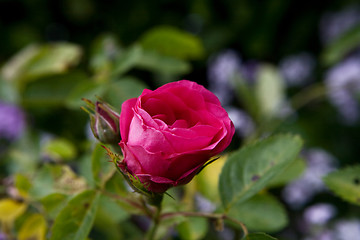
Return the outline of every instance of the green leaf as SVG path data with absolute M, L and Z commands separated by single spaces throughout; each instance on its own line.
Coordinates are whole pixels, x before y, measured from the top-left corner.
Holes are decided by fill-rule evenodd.
M 246 236 L 245 240 L 276 240 L 276 238 L 270 236 L 264 233 L 251 233 Z
M 57 165 L 45 164 L 42 168 L 38 170 L 36 174 L 32 180 L 32 187 L 28 193 L 34 198 L 41 198 L 56 192 L 60 193 L 69 194 L 75 194 L 80 192 L 86 189 L 86 182 L 84 178 L 80 176 L 76 175 L 70 167 L 66 165 Z
M 258 192 L 267 185 L 272 178 L 282 171 L 295 159 L 301 148 L 302 144 L 302 140 L 298 136 L 286 135 L 277 135 L 257 142 L 247 146 L 237 151 L 230 155 L 221 172 L 219 184 L 219 191 L 222 202 L 225 209 L 227 212 L 234 204 L 238 204 L 245 201 Z
M 204 50 L 199 38 L 186 32 L 170 26 L 159 26 L 161 27 L 156 27 L 150 30 L 144 34 L 140 41 L 142 46 L 146 49 L 154 50 L 164 55 L 170 56 L 181 59 L 197 59 L 201 58 L 204 54 Z
M 192 217 L 188 218 L 184 221 L 177 225 L 177 229 L 182 240 L 183 239 L 193 240 L 198 239 L 203 239 L 207 232 L 208 228 L 208 224 L 207 219 L 203 218 Z
M 232 82 L 237 95 L 246 109 L 252 116 L 253 118 L 258 119 L 259 117 L 259 108 L 261 108 L 257 105 L 259 104 L 256 98 L 254 89 L 250 86 L 250 84 L 240 75 L 242 74 L 234 74 Z
M 92 155 L 92 172 L 95 183 L 102 188 L 108 179 L 109 180 L 112 176 L 116 170 L 116 167 L 115 167 L 113 162 L 110 161 L 104 149 L 101 145 L 102 144 L 97 144 L 94 149 Z
M 113 67 L 114 60 L 113 59 L 117 57 L 120 51 L 120 49 L 118 45 L 117 40 L 115 36 L 109 34 L 105 34 L 97 38 L 93 43 L 91 49 L 90 64 L 90 69 L 98 75 L 103 76 L 108 76 Z
M 43 153 L 45 154 L 51 158 L 57 160 L 69 160 L 75 158 L 77 152 L 76 148 L 73 143 L 68 140 L 64 138 L 57 138 L 49 141 L 43 146 Z
M 106 218 L 112 222 L 114 222 L 118 223 L 128 218 L 129 214 L 121 207 L 117 204 L 115 200 L 105 195 L 102 195 L 100 199 L 99 207 L 97 216 L 101 215 L 105 218 Z
M 355 165 L 357 166 L 353 166 L 338 170 L 327 175 L 324 179 L 325 184 L 338 196 L 348 202 L 358 205 L 360 205 L 360 165 Z
M 274 197 L 268 194 L 258 194 L 246 201 L 232 206 L 229 212 L 229 216 L 239 220 L 245 224 L 249 230 L 263 231 L 268 232 L 272 232 L 279 231 L 287 225 L 288 221 L 287 214 L 285 209 L 281 203 Z
M 94 225 L 97 230 L 100 230 L 110 238 L 107 239 L 123 239 L 119 226 L 119 223 L 126 220 L 130 215 L 122 208 L 112 199 L 104 195 L 102 195 L 100 199 L 99 206 L 96 216 L 95 220 Z
M 14 176 L 14 180 L 15 186 L 19 192 L 19 193 L 22 197 L 26 198 L 28 194 L 28 192 L 31 188 L 32 187 L 32 183 L 30 181 L 26 176 L 19 173 Z
M 137 63 L 137 67 L 143 69 L 155 72 L 156 73 L 167 75 L 180 75 L 185 74 L 190 72 L 191 68 L 190 64 L 183 60 L 178 59 L 173 57 L 163 55 L 155 51 L 145 50 L 144 49 L 142 56 L 138 61 Z
M 8 162 L 9 163 L 7 167 L 8 171 L 13 174 L 20 173 L 24 174 L 29 175 L 36 173 L 38 167 L 39 161 L 40 148 L 39 139 L 38 135 L 31 133 L 28 128 L 19 140 L 15 143 L 14 148 L 10 149 L 8 157 L 9 157 Z
M 65 101 L 74 88 L 80 84 L 84 83 L 88 81 L 88 77 L 84 73 L 80 72 L 74 72 L 66 74 L 61 74 L 49 76 L 39 79 L 37 81 L 29 83 L 24 90 L 23 95 L 23 104 L 31 106 L 36 106 L 41 105 L 41 107 L 46 106 L 57 106 L 65 104 Z
M 325 49 L 322 55 L 322 60 L 325 65 L 328 66 L 332 65 L 338 62 L 344 58 L 349 52 L 358 47 L 360 40 L 360 24 L 358 24 L 344 33 L 343 35 L 338 38 L 328 46 Z
M 46 236 L 47 225 L 46 221 L 42 215 L 38 214 L 34 214 L 29 217 L 26 220 L 21 227 L 18 234 L 18 240 L 27 240 L 31 239 L 38 240 L 44 240 L 46 239 L 45 234 Z
M 101 83 L 90 81 L 81 81 L 75 86 L 73 88 L 69 93 L 65 101 L 66 106 L 70 108 L 77 109 L 84 105 L 82 98 L 85 98 L 95 102 L 97 100 L 95 96 L 102 96 L 108 85 L 107 83 Z
M 276 187 L 284 185 L 289 182 L 301 176 L 301 175 L 306 168 L 306 164 L 303 158 L 298 158 L 294 161 L 286 168 L 280 173 L 273 178 L 268 185 L 270 187 Z
M 46 196 L 41 199 L 40 200 L 40 201 L 44 208 L 46 212 L 49 216 L 50 218 L 55 219 L 56 217 L 59 213 L 66 205 L 69 198 L 68 195 L 67 195 L 60 193 L 54 193 Z
M 121 109 L 121 104 L 125 101 L 131 98 L 138 97 L 147 86 L 146 84 L 145 84 L 141 81 L 135 78 L 131 77 L 124 77 L 108 85 L 106 92 L 104 94 L 104 100 L 110 104 L 116 108 L 114 109 Z
M 52 193 L 56 192 L 54 187 L 55 181 L 56 176 L 60 174 L 58 173 L 62 171 L 60 166 L 55 166 L 48 164 L 44 164 L 36 173 L 36 174 L 32 180 L 32 187 L 29 191 L 30 196 L 34 198 L 41 198 Z
M 259 70 L 256 81 L 255 90 L 255 94 L 262 117 L 269 118 L 275 116 L 278 112 L 284 100 L 284 81 L 278 70 L 274 66 L 268 65 L 262 65 Z
M 79 46 L 68 43 L 51 43 L 53 44 L 33 45 L 27 47 L 12 58 L 2 69 L 3 76 L 8 80 L 25 82 L 36 79 L 42 76 L 53 74 L 63 73 L 67 71 L 69 67 L 78 63 L 81 55 L 81 50 Z
M 137 202 L 140 204 L 140 199 L 136 198 L 139 196 L 132 193 L 134 191 L 130 190 L 129 189 L 128 184 L 124 182 L 126 181 L 121 173 L 115 173 L 106 183 L 105 187 L 106 191 L 115 196 L 121 196 L 122 198 Z M 116 200 L 114 202 L 122 208 L 128 210 L 126 211 L 136 215 L 143 214 L 143 213 L 139 208 L 135 207 L 128 202 L 124 201 Z
M 92 227 L 96 214 L 97 209 L 99 204 L 100 194 L 94 190 L 87 190 L 77 195 L 72 199 L 68 203 L 65 207 L 59 214 L 56 218 L 52 230 L 52 235 L 50 240 L 70 240 L 74 239 L 81 240 L 86 239 Z
M 112 74 L 117 75 L 121 75 L 126 72 L 132 68 L 136 66 L 137 62 L 144 56 L 142 56 L 143 52 L 142 48 L 138 45 L 134 45 L 129 48 L 125 50 L 119 56 L 116 60 L 115 63 L 115 67 L 113 71 L 112 70 Z

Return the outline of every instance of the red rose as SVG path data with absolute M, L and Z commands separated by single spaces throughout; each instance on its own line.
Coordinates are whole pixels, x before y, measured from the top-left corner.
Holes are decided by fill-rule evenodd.
M 125 172 L 137 177 L 151 192 L 162 193 L 171 187 L 188 183 L 198 171 L 211 157 L 220 153 L 229 145 L 234 134 L 234 127 L 226 112 L 215 95 L 197 83 L 185 80 L 167 84 L 153 91 L 145 89 L 139 97 L 127 100 L 123 103 L 120 117 L 121 147 L 125 158 L 119 166 Z

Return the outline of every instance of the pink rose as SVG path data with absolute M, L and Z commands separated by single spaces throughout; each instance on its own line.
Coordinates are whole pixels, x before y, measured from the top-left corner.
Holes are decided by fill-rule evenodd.
M 186 80 L 169 83 L 153 91 L 145 89 L 139 97 L 127 100 L 123 103 L 120 118 L 120 131 L 122 140 L 119 144 L 124 155 L 124 160 L 119 166 L 123 171 L 139 178 L 150 192 L 163 193 L 170 187 L 188 183 L 198 172 L 201 167 L 213 156 L 219 154 L 229 145 L 234 134 L 234 126 L 227 113 L 222 107 L 217 97 L 212 93 L 197 83 Z

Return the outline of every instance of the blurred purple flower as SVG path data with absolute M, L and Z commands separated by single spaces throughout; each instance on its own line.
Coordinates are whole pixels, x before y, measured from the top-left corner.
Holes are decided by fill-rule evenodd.
M 285 58 L 280 62 L 279 67 L 287 85 L 291 87 L 294 86 L 302 86 L 310 81 L 315 65 L 315 60 L 310 54 L 306 53 L 301 53 L 296 55 L 292 55 Z
M 195 196 L 195 204 L 198 211 L 203 212 L 211 212 L 215 211 L 217 206 L 208 199 L 206 198 L 202 195 L 198 193 Z
M 360 117 L 360 106 L 357 100 L 357 97 L 360 93 L 360 56 L 353 55 L 355 56 L 350 57 L 332 68 L 328 71 L 325 82 L 328 90 L 328 94 L 330 102 L 335 106 L 343 118 L 344 123 L 350 125 L 354 124 Z
M 304 151 L 303 156 L 307 163 L 307 168 L 301 177 L 287 185 L 283 190 L 282 195 L 285 201 L 293 208 L 300 208 L 309 201 L 310 201 L 315 194 L 325 190 L 325 186 L 322 180 L 323 177 L 335 169 L 336 161 L 333 156 L 321 149 L 308 149 L 310 150 Z
M 356 219 L 350 220 L 340 219 L 342 220 L 339 220 L 334 224 L 332 228 L 318 229 L 317 230 L 321 230 L 320 232 L 316 231 L 316 233 L 310 233 L 312 236 L 304 238 L 304 240 L 353 240 L 358 239 L 358 236 L 360 236 L 360 220 Z
M 233 96 L 231 80 L 234 75 L 235 74 L 240 72 L 241 64 L 241 60 L 237 54 L 234 50 L 225 50 L 213 58 L 210 59 L 208 69 L 209 90 L 213 92 L 219 99 L 222 104 L 225 105 L 229 104 L 231 101 Z
M 6 235 L 5 234 L 0 232 L 0 240 L 7 240 L 8 239 Z
M 229 108 L 226 108 L 230 118 L 234 124 L 237 135 L 238 133 L 240 137 L 246 137 L 250 135 L 254 130 L 255 129 L 255 125 L 252 119 L 246 112 L 236 108 L 232 107 Z
M 325 203 L 319 203 L 314 205 L 313 205 L 305 209 L 304 214 L 304 218 L 307 223 L 311 225 L 323 225 L 327 223 L 330 219 L 334 217 L 336 213 L 336 209 L 333 205 Z
M 0 101 L 0 139 L 4 139 L 8 141 L 13 141 L 17 139 L 21 136 L 24 131 L 26 122 L 25 121 L 25 115 L 23 111 L 18 107 L 14 105 Z
M 342 220 L 336 223 L 334 232 L 335 238 L 337 240 L 346 240 L 355 239 L 359 237 L 360 235 L 360 220 L 355 219 L 353 220 Z
M 241 67 L 241 71 L 242 75 L 247 82 L 250 83 L 250 84 L 255 82 L 256 81 L 256 77 L 258 70 L 261 65 L 258 61 L 254 60 L 249 60 L 251 61 L 245 62 L 243 63 Z
M 320 39 L 324 44 L 328 44 L 350 29 L 356 25 L 360 23 L 360 6 L 357 5 L 353 6 L 349 6 L 341 11 L 337 12 L 327 13 L 321 18 L 320 23 Z

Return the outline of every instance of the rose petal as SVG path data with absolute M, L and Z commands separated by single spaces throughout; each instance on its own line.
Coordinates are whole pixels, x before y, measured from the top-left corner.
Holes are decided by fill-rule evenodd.
M 164 136 L 162 132 L 155 128 L 145 125 L 139 115 L 135 114 L 131 122 L 130 127 L 129 135 L 127 140 L 127 144 L 135 146 L 141 146 L 148 151 L 153 153 L 165 151 L 170 152 L 174 151 L 172 147 Z
M 130 173 L 136 173 L 143 172 L 141 165 L 137 158 L 134 156 L 132 152 L 122 140 L 119 144 L 122 150 L 124 157 L 124 161 L 126 165 L 127 169 Z
M 136 158 L 134 159 L 139 159 L 139 161 L 138 161 L 141 166 L 140 170 L 137 168 L 132 171 L 137 174 L 151 174 L 149 175 L 168 177 L 166 174 L 169 168 L 171 161 L 172 160 L 164 160 L 164 154 L 160 152 L 153 153 L 148 151 L 144 148 L 141 146 L 134 145 L 128 144 L 127 147 L 132 153 L 132 157 Z
M 126 142 L 128 138 L 129 128 L 131 121 L 133 117 L 134 113 L 133 109 L 137 101 L 137 98 L 131 98 L 133 99 L 126 100 L 122 105 L 122 109 L 120 115 L 120 130 L 121 138 Z

